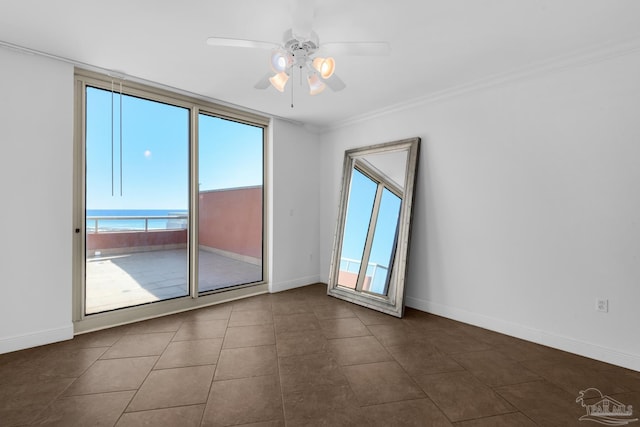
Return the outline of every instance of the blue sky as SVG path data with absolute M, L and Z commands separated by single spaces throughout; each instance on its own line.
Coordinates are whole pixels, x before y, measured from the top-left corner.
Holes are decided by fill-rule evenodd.
M 376 183 L 358 171 L 354 169 L 352 174 L 350 187 L 349 196 L 342 247 L 341 258 L 346 258 L 360 260 L 363 254 L 365 242 L 367 234 L 377 187 Z
M 200 191 L 223 188 L 229 188 L 258 185 L 262 185 L 263 169 L 263 128 L 242 124 L 210 116 L 199 115 L 199 160 L 199 179 Z
M 87 209 L 153 209 L 184 210 L 188 209 L 189 161 L 189 111 L 184 108 L 124 95 L 122 99 L 122 153 L 120 151 L 120 96 L 117 92 L 113 97 L 113 196 L 112 186 L 112 92 L 89 87 L 87 93 L 86 160 L 87 164 L 86 183 Z M 200 115 L 199 141 L 200 145 L 199 176 L 200 190 L 205 190 L 257 185 L 262 185 L 262 128 L 209 116 Z M 120 158 L 122 154 L 122 197 L 120 193 Z

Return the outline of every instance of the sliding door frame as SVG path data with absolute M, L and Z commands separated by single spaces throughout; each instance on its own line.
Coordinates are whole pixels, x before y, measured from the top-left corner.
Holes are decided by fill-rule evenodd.
M 216 104 L 202 99 L 131 81 L 105 75 L 82 69 L 75 69 L 74 118 L 74 146 L 73 267 L 73 314 L 74 330 L 76 334 L 170 314 L 268 292 L 269 262 L 268 243 L 269 239 L 268 214 L 268 152 L 269 118 L 254 113 Z M 188 252 L 188 279 L 189 291 L 188 296 L 88 315 L 85 314 L 86 234 L 85 208 L 86 204 L 86 154 L 85 150 L 86 122 L 86 87 L 90 86 L 111 91 L 116 84 L 119 92 L 122 83 L 122 94 L 134 96 L 189 109 L 190 116 L 189 149 L 189 199 Z M 263 139 L 262 144 L 263 173 L 262 180 L 262 281 L 244 285 L 239 285 L 199 295 L 197 286 L 198 280 L 198 178 L 198 118 L 200 113 L 262 128 Z

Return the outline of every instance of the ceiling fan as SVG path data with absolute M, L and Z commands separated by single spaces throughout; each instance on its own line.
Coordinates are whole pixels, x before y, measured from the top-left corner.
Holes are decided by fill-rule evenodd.
M 270 50 L 270 71 L 253 86 L 257 89 L 266 89 L 271 85 L 280 92 L 284 92 L 285 87 L 294 69 L 298 68 L 302 76 L 306 75 L 310 95 L 320 94 L 327 86 L 334 91 L 340 91 L 346 87 L 345 83 L 335 74 L 336 61 L 331 57 L 320 56 L 320 53 L 324 54 L 366 56 L 374 56 L 387 55 L 391 52 L 389 42 L 339 42 L 325 43 L 321 47 L 318 36 L 312 29 L 314 13 L 314 0 L 298 0 L 293 3 L 292 28 L 284 32 L 282 44 L 265 41 L 261 41 L 219 37 L 211 37 L 207 39 L 207 44 L 213 46 L 253 48 Z

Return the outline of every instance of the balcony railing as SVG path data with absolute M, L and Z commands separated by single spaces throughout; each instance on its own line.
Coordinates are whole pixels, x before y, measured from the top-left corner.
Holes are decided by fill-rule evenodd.
M 379 264 L 380 263 L 369 262 L 365 274 L 370 280 L 370 289 L 366 289 L 378 293 L 383 293 L 389 267 Z M 360 270 L 361 260 L 346 258 L 342 257 L 340 261 L 340 270 L 345 272 L 357 274 Z
M 188 215 L 176 214 L 177 215 L 157 216 L 86 216 L 86 229 L 87 233 L 93 233 L 126 232 L 131 231 L 142 232 L 168 230 L 179 230 L 187 228 L 188 219 Z

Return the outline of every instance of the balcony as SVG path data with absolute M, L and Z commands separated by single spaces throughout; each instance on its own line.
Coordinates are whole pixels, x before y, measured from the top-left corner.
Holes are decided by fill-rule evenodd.
M 182 213 L 163 216 L 87 217 L 86 248 L 86 313 L 90 314 L 180 297 L 188 295 L 188 216 Z M 244 188 L 200 193 L 201 205 L 198 261 L 199 292 L 208 292 L 243 284 L 262 281 L 262 222 L 261 187 Z M 223 206 L 225 209 L 209 210 L 206 215 L 202 215 L 202 206 Z

